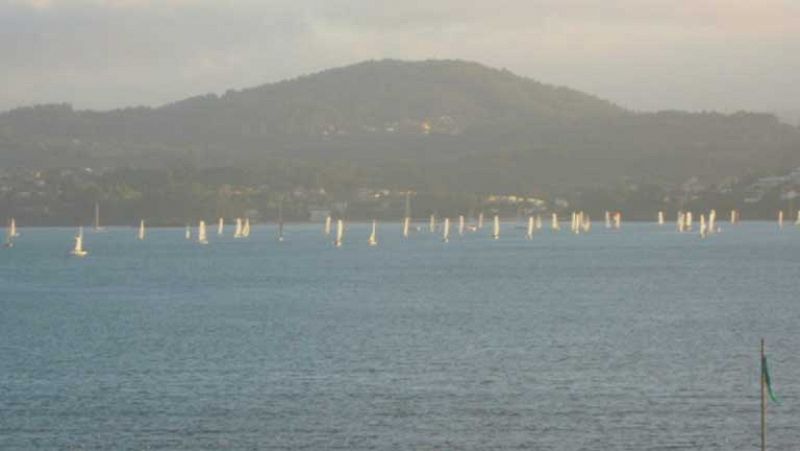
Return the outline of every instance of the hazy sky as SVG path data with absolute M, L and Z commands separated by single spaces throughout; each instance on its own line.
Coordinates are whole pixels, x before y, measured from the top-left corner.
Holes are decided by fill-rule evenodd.
M 800 0 L 495 0 L 425 0 L 0 0 L 0 110 L 42 102 L 72 102 L 76 107 L 105 109 L 134 104 L 156 105 L 194 95 L 256 85 L 367 59 L 395 58 L 406 59 L 451 58 L 473 60 L 543 81 L 583 90 L 636 109 L 800 110 Z

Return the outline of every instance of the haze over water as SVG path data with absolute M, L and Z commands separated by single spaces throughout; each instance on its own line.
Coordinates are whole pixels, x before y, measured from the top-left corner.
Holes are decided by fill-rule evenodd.
M 24 229 L 14 248 L 0 251 L 0 448 L 199 449 L 363 449 L 744 450 L 756 449 L 759 437 L 759 338 L 765 337 L 780 406 L 769 406 L 769 450 L 796 450 L 800 413 L 799 306 L 800 232 L 790 225 L 780 233 L 774 223 L 743 223 L 703 241 L 694 234 L 678 234 L 672 225 L 624 224 L 620 232 L 597 227 L 583 236 L 541 230 L 531 242 L 523 239 L 524 232 L 505 223 L 502 238 L 493 242 L 488 228 L 444 244 L 439 236 L 420 232 L 403 242 L 398 224 L 380 225 L 378 248 L 367 247 L 368 224 L 349 225 L 343 248 L 334 249 L 317 224 L 288 226 L 286 243 L 275 242 L 275 227 L 256 226 L 248 241 L 211 235 L 208 247 L 183 240 L 183 229 L 150 229 L 146 241 L 137 242 L 135 229 L 113 228 L 104 233 L 86 233 L 85 245 L 90 254 L 84 260 L 66 257 L 75 229 Z

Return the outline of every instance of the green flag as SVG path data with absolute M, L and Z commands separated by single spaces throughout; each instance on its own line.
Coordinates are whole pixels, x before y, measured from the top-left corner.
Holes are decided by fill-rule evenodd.
M 773 402 L 779 405 L 781 404 L 777 397 L 775 396 L 771 382 L 771 377 L 768 364 L 766 354 L 762 358 L 761 367 L 762 373 L 767 389 L 769 397 Z

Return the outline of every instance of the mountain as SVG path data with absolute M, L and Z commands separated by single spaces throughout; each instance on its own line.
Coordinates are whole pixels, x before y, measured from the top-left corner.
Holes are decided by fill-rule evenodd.
M 194 97 L 156 108 L 138 107 L 103 112 L 74 110 L 68 105 L 45 105 L 17 109 L 0 114 L 0 165 L 35 167 L 82 166 L 128 166 L 159 167 L 187 160 L 198 166 L 268 166 L 277 161 L 290 161 L 317 166 L 321 172 L 329 165 L 353 164 L 371 184 L 385 186 L 422 186 L 439 190 L 533 192 L 544 187 L 588 187 L 628 180 L 674 185 L 694 176 L 711 181 L 751 173 L 772 172 L 800 165 L 800 131 L 770 115 L 750 113 L 723 114 L 678 112 L 638 113 L 571 89 L 543 84 L 511 73 L 464 61 L 434 61 L 412 62 L 385 60 L 366 62 L 254 88 Z

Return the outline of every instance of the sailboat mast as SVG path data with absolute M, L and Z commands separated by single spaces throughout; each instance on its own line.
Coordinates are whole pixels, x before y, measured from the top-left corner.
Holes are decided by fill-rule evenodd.
M 94 211 L 94 230 L 100 230 L 100 219 L 99 206 L 99 202 L 95 202 Z
M 283 198 L 281 198 L 278 205 L 278 239 L 279 241 L 283 241 L 283 227 L 284 227 L 282 211 L 282 206 Z

